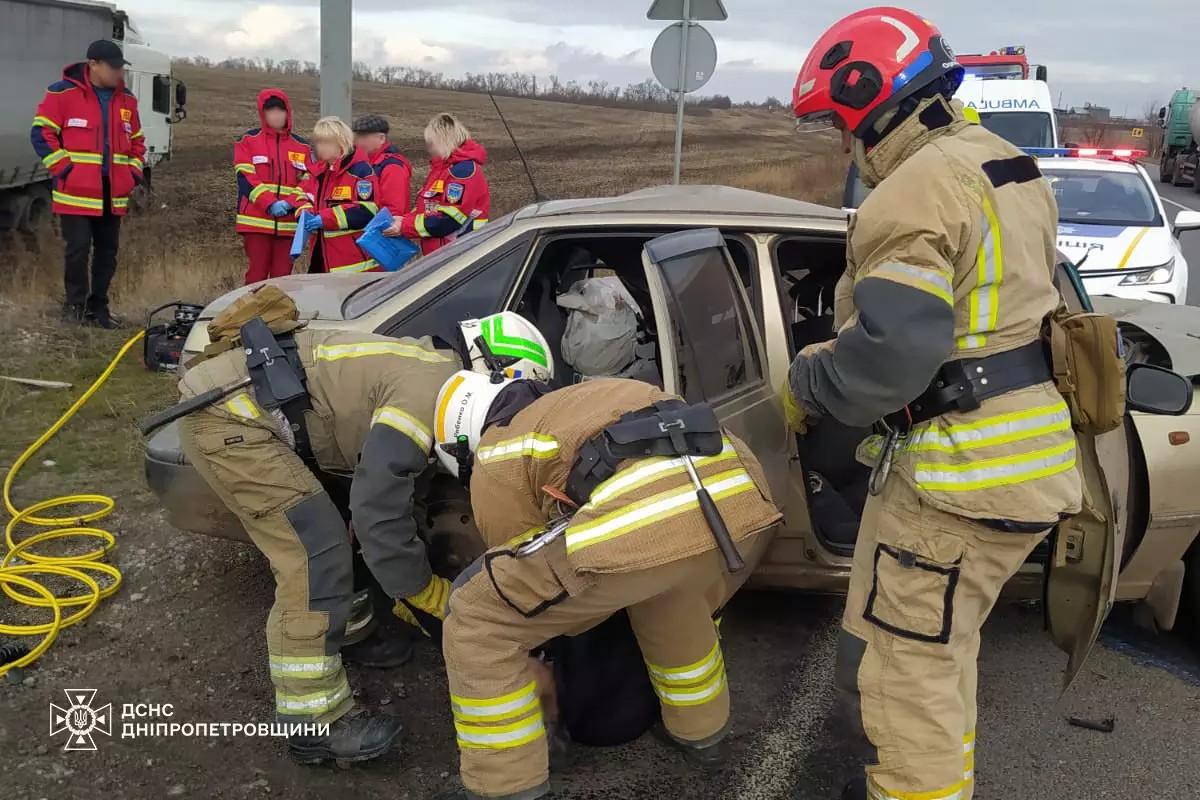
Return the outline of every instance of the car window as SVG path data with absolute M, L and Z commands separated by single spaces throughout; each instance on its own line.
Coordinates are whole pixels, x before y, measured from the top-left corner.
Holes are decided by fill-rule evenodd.
M 437 271 L 463 253 L 488 243 L 512 225 L 514 215 L 510 214 L 490 222 L 480 229 L 460 237 L 429 255 L 422 257 L 351 295 L 343 305 L 343 315 L 345 319 L 356 319 L 372 311 L 390 299 L 427 276 Z
M 458 340 L 457 326 L 460 321 L 484 316 L 499 311 L 528 254 L 532 240 L 532 235 L 518 238 L 497 252 L 490 255 L 479 264 L 457 274 L 454 279 L 436 288 L 410 307 L 403 310 L 378 329 L 379 333 L 391 336 L 437 336 L 446 343 L 457 346 Z
M 1002 112 L 980 112 L 980 122 L 982 126 L 1018 147 L 1051 148 L 1055 146 L 1053 129 L 1051 116 L 1046 112 L 1004 111 Z
M 1039 166 L 1053 190 L 1059 210 L 1059 222 L 1072 225 L 1143 226 L 1158 226 L 1163 224 L 1155 200 L 1146 182 L 1139 173 L 1096 170 L 1057 169 L 1043 160 Z
M 679 355 L 683 397 L 689 402 L 711 401 L 762 379 L 762 369 L 751 326 L 751 317 L 729 271 L 724 249 L 709 248 L 663 261 L 660 266 L 667 291 L 667 303 L 680 345 Z

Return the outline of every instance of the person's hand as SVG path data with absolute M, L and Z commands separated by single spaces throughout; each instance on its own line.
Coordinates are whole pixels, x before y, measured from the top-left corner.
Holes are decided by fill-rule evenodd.
M 277 200 L 268 206 L 268 214 L 275 218 L 286 216 L 292 212 L 292 206 L 285 200 Z
M 421 617 L 425 616 L 437 622 L 443 621 L 447 615 L 451 584 L 448 579 L 433 574 L 427 586 L 416 594 L 396 601 L 392 612 L 401 620 L 419 629 L 427 637 L 432 636 L 428 626 L 422 622 Z
M 382 236 L 394 238 L 403 236 L 401 220 L 397 219 L 387 228 L 382 232 Z
M 320 215 L 315 213 L 309 213 L 305 219 L 304 226 L 308 232 L 316 232 L 322 230 L 324 226 Z
M 785 381 L 779 393 L 782 400 L 789 429 L 798 434 L 804 435 L 807 431 L 806 412 L 797 402 L 791 390 L 789 381 Z

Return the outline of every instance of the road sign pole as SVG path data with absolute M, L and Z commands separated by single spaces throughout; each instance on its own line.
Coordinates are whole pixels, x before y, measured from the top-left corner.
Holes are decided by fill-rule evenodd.
M 683 8 L 682 35 L 680 53 L 680 62 L 677 104 L 677 113 L 675 139 L 674 184 L 679 186 L 681 178 L 682 137 L 683 133 L 687 68 L 688 41 L 691 11 L 691 0 L 683 0 Z

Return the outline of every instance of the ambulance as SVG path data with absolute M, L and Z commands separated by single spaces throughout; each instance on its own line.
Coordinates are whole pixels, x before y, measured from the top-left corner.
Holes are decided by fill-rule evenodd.
M 955 97 L 967 108 L 976 111 L 983 126 L 1020 148 L 1059 148 L 1058 129 L 1051 95 L 1046 82 L 1037 80 L 989 80 L 967 73 Z

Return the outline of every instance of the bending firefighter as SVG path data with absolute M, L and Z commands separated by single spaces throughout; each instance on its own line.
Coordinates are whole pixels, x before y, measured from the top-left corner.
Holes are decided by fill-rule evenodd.
M 192 362 L 180 386 L 184 401 L 215 389 L 244 384 L 244 388 L 180 420 L 182 450 L 214 491 L 242 520 L 252 541 L 269 558 L 276 581 L 276 598 L 267 623 L 268 653 L 279 721 L 330 724 L 328 737 L 290 737 L 289 752 L 300 762 L 367 760 L 386 752 L 401 731 L 398 719 L 356 710 L 340 654 L 353 591 L 352 544 L 343 516 L 314 472 L 353 475 L 348 510 L 367 565 L 387 595 L 404 601 L 412 611 L 433 618 L 441 616 L 448 583 L 432 573 L 413 515 L 414 479 L 427 468 L 432 442 L 431 430 L 436 392 L 458 363 L 452 353 L 435 350 L 431 341 L 303 330 L 293 301 L 275 287 L 266 284 L 235 302 L 208 325 L 212 343 L 197 364 Z
M 723 430 L 707 406 L 691 406 L 645 383 L 619 379 L 597 380 L 551 392 L 543 383 L 459 372 L 439 395 L 435 432 L 438 456 L 448 468 L 469 479 L 475 521 L 490 550 L 455 580 L 442 640 L 461 759 L 461 779 L 440 798 L 540 798 L 548 793 L 548 739 L 532 652 L 557 637 L 579 635 L 626 609 L 662 710 L 663 736 L 698 766 L 720 765 L 729 715 L 729 693 L 714 615 L 750 570 L 728 573 L 758 559 L 780 515 L 770 499 L 761 468 L 747 448 Z
M 977 667 L 980 631 L 1001 589 L 1052 527 L 1081 507 L 1081 488 L 1071 416 L 1053 381 L 1042 337 L 1043 321 L 1059 304 L 1053 273 L 1057 213 L 1053 196 L 1033 160 L 980 125 L 970 124 L 949 102 L 963 74 L 936 27 L 919 16 L 895 7 L 858 11 L 837 23 L 817 41 L 799 75 L 793 102 L 799 126 L 839 127 L 866 184 L 874 189 L 860 208 L 849 236 L 847 268 L 835 302 L 836 339 L 802 350 L 792 365 L 783 397 L 796 430 L 826 417 L 854 427 L 879 423 L 887 435 L 865 441 L 859 457 L 873 464 L 872 488 L 858 536 L 836 670 L 840 704 L 866 746 L 867 773 L 846 788 L 843 798 L 958 800 L 973 794 Z

